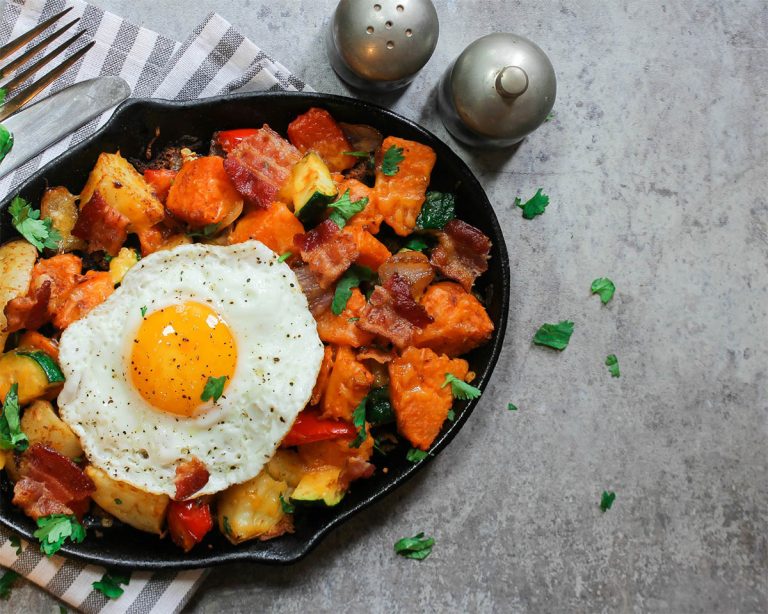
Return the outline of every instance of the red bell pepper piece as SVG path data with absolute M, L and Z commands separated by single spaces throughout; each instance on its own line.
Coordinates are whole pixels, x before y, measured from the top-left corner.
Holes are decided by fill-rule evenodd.
M 161 202 L 165 203 L 172 184 L 178 172 L 168 169 L 148 169 L 144 171 L 144 179 L 154 190 L 156 195 Z
M 167 513 L 167 523 L 172 540 L 187 552 L 196 544 L 202 541 L 203 537 L 213 528 L 213 519 L 207 497 L 202 497 L 187 501 L 171 501 Z
M 257 129 L 253 128 L 244 128 L 218 132 L 216 136 L 218 143 L 225 152 L 228 153 L 233 149 L 244 139 L 258 133 Z
M 344 421 L 336 420 L 321 419 L 317 410 L 304 410 L 298 416 L 291 429 L 281 442 L 281 447 L 288 447 L 320 441 L 349 437 L 354 438 L 356 434 L 356 430 L 353 424 Z

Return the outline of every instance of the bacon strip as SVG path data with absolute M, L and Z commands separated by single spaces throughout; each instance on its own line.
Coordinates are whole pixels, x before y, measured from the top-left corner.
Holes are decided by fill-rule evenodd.
M 487 270 L 491 243 L 490 239 L 480 230 L 458 219 L 454 219 L 446 224 L 444 231 L 437 233 L 439 244 L 432 252 L 430 262 L 444 275 L 459 282 L 467 292 L 470 292 L 475 279 Z
M 383 264 L 379 268 L 378 273 L 380 281 L 384 285 L 395 273 L 408 283 L 413 298 L 418 300 L 435 277 L 435 272 L 426 255 L 418 251 L 403 251 L 393 255 Z
M 322 288 L 319 283 L 318 277 L 309 269 L 311 268 L 303 263 L 293 268 L 302 290 L 306 297 L 312 314 L 317 317 L 329 308 L 333 298 L 333 292 Z
M 4 312 L 7 322 L 4 332 L 8 333 L 23 329 L 35 330 L 42 326 L 49 321 L 48 303 L 51 295 L 51 280 L 45 280 L 36 288 L 31 288 L 26 296 L 14 298 L 5 305 Z
M 11 502 L 22 509 L 26 515 L 36 520 L 41 517 L 47 516 L 53 514 L 60 514 L 71 515 L 75 512 L 64 504 L 59 501 L 44 484 L 35 480 L 29 478 L 23 477 L 14 485 L 14 496 Z
M 128 218 L 109 205 L 97 190 L 88 202 L 81 207 L 76 223 L 71 234 L 88 242 L 88 252 L 103 251 L 112 256 L 116 256 L 128 236 L 127 228 L 130 222 Z
M 204 464 L 197 457 L 193 457 L 188 460 L 181 463 L 176 467 L 176 476 L 175 481 L 176 489 L 175 500 L 183 500 L 188 498 L 206 485 L 209 479 L 210 475 Z
M 297 149 L 266 124 L 253 135 L 245 138 L 230 152 L 223 164 L 237 190 L 251 205 L 267 209 L 287 179 L 293 166 L 301 159 L 301 155 Z
M 301 254 L 302 259 L 318 277 L 318 282 L 321 288 L 327 289 L 344 273 L 358 257 L 359 251 L 353 237 L 340 231 L 339 227 L 331 219 L 324 221 L 308 233 L 296 235 L 294 240 Z

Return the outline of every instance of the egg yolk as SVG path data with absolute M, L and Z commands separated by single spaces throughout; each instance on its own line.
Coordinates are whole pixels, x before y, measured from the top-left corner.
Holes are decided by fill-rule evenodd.
M 185 417 L 193 416 L 204 402 L 202 396 L 209 379 L 225 377 L 224 386 L 225 390 L 234 375 L 237 358 L 236 344 L 230 328 L 217 313 L 205 305 L 195 302 L 188 302 L 160 309 L 145 316 L 133 340 L 130 363 L 133 385 L 147 402 L 157 409 Z

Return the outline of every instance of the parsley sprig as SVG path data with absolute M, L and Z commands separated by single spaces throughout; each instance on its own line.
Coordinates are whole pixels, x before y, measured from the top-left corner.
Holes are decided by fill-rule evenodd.
M 406 455 L 407 460 L 412 463 L 416 463 L 421 461 L 430 456 L 429 452 L 421 450 L 414 448 L 410 448 Z
M 346 307 L 348 301 L 351 297 L 353 288 L 359 287 L 360 283 L 364 281 L 372 281 L 374 276 L 370 268 L 358 265 L 354 265 L 347 270 L 337 284 L 331 306 L 331 310 L 334 315 L 340 315 Z
M 130 581 L 130 574 L 126 575 L 116 572 L 106 571 L 100 581 L 94 582 L 92 584 L 93 589 L 99 591 L 110 599 L 117 599 L 125 592 L 121 585 L 128 585 Z
M 445 373 L 445 380 L 441 386 L 443 388 L 450 384 L 453 397 L 460 400 L 468 400 L 477 398 L 481 395 L 481 391 L 477 388 L 467 383 L 450 373 Z
M 403 154 L 404 150 L 402 147 L 398 147 L 393 145 L 386 150 L 383 155 L 381 169 L 382 173 L 387 176 L 395 176 L 399 171 L 399 164 L 406 158 Z
M 0 449 L 7 450 L 15 450 L 21 452 L 27 449 L 29 442 L 28 437 L 22 431 L 20 425 L 20 412 L 18 400 L 18 383 L 13 383 L 7 393 L 2 406 L 2 413 L 0 416 Z
M 329 218 L 340 228 L 344 228 L 348 220 L 355 215 L 363 210 L 366 206 L 369 199 L 365 197 L 353 202 L 350 197 L 350 190 L 348 189 L 338 200 L 329 204 L 328 207 L 333 210 L 329 213 Z
M 591 292 L 594 294 L 598 294 L 602 303 L 607 304 L 613 297 L 616 289 L 614 282 L 608 278 L 596 278 L 591 285 Z
M 431 554 L 432 548 L 435 543 L 435 539 L 430 537 L 425 537 L 423 531 L 413 537 L 401 539 L 394 544 L 394 549 L 395 553 L 409 559 L 420 560 L 424 560 Z
M 216 403 L 223 393 L 225 383 L 228 378 L 228 375 L 217 377 L 209 376 L 202 393 L 201 400 L 206 401 L 213 399 L 214 403 Z
M 74 543 L 81 543 L 85 539 L 86 533 L 85 528 L 82 526 L 74 515 L 58 514 L 46 516 L 37 519 L 38 528 L 32 535 L 40 541 L 41 551 L 49 557 L 56 553 L 64 544 L 67 539 Z
M 523 218 L 529 220 L 534 218 L 539 215 L 543 214 L 550 201 L 549 196 L 544 193 L 542 188 L 539 188 L 532 198 L 523 203 L 521 199 L 516 197 L 514 203 L 514 205 L 521 208 Z
M 61 238 L 60 234 L 54 229 L 50 218 L 40 219 L 40 211 L 32 208 L 29 202 L 17 195 L 12 201 L 9 207 L 13 225 L 22 236 L 39 250 L 47 249 L 56 249 Z

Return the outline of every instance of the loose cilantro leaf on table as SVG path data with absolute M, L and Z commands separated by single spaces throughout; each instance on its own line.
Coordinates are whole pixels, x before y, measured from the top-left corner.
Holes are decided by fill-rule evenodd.
M 5 88 L 0 88 L 0 105 L 2 105 L 5 103 L 7 91 Z
M 15 552 L 17 556 L 21 554 L 23 550 L 20 538 L 16 535 L 12 535 L 9 539 L 9 542 L 12 547 L 16 548 L 16 552 Z
M 418 560 L 422 560 L 426 558 L 431 554 L 432 548 L 435 543 L 434 538 L 428 537 L 424 537 L 424 533 L 421 532 L 413 537 L 401 539 L 394 544 L 395 553 L 407 558 Z
M 546 116 L 546 117 L 544 121 L 546 122 L 544 123 L 549 122 L 556 118 L 556 113 L 553 111 Z
M 414 237 L 410 239 L 404 244 L 402 249 L 413 251 L 422 251 L 428 247 L 428 244 L 422 240 Z
M 128 585 L 130 581 L 130 575 L 124 577 L 122 574 L 106 571 L 101 580 L 93 583 L 92 584 L 93 589 L 99 591 L 110 599 L 117 599 L 125 592 L 121 585 Z
M 393 145 L 386 150 L 383 155 L 381 169 L 383 174 L 389 176 L 395 176 L 399 171 L 399 165 L 405 158 L 403 154 L 404 149 Z
M 282 511 L 287 514 L 293 514 L 295 511 L 295 506 L 289 502 L 285 500 L 282 493 L 279 496 Z
M 339 228 L 343 228 L 349 219 L 364 209 L 368 203 L 369 199 L 365 197 L 353 202 L 350 198 L 350 190 L 348 189 L 338 200 L 327 205 L 331 210 L 329 217 Z
M 406 459 L 410 462 L 414 463 L 419 462 L 429 456 L 429 452 L 424 451 L 414 448 L 410 448 L 406 455 Z
M 350 448 L 359 448 L 362 443 L 367 439 L 367 434 L 365 426 L 366 410 L 366 405 L 367 397 L 365 397 L 356 408 L 353 413 L 353 424 L 358 430 L 357 436 L 349 445 Z
M 12 570 L 7 570 L 0 579 L 0 599 L 8 599 L 10 595 L 12 586 L 17 580 L 21 577 L 20 574 Z
M 38 528 L 32 535 L 40 541 L 41 551 L 50 557 L 59 550 L 67 539 L 75 543 L 81 543 L 85 538 L 86 533 L 85 529 L 78 521 L 74 515 L 58 514 L 46 516 L 37 519 Z
M 347 270 L 337 284 L 331 306 L 331 310 L 334 315 L 340 315 L 344 310 L 348 301 L 352 294 L 352 289 L 358 287 L 362 281 L 371 281 L 373 278 L 372 270 L 367 267 L 357 265 L 353 265 L 350 269 Z
M 0 162 L 11 151 L 14 142 L 14 138 L 12 134 L 4 125 L 0 124 Z
M 285 262 L 286 260 L 292 256 L 292 252 L 288 251 L 286 252 L 285 252 L 279 256 L 278 261 L 280 263 Z
M 455 199 L 454 195 L 450 193 L 434 192 L 426 192 L 426 196 L 421 210 L 416 220 L 416 227 L 420 229 L 425 229 L 436 230 L 443 229 L 447 223 L 455 217 Z
M 543 324 L 536 333 L 533 339 L 534 344 L 546 346 L 559 350 L 565 349 L 568 345 L 569 341 L 574 329 L 574 323 L 570 321 L 562 321 L 557 324 Z
M 201 396 L 201 400 L 206 401 L 213 399 L 214 403 L 222 396 L 225 382 L 228 378 L 227 376 L 213 377 L 210 375 L 205 385 Z
M 33 209 L 29 203 L 18 195 L 12 201 L 9 207 L 9 211 L 12 217 L 12 224 L 22 236 L 39 250 L 46 248 L 56 249 L 61 238 L 58 232 L 54 229 L 50 218 L 40 219 L 40 211 Z M 0 153 L 2 153 L 2 137 L 0 133 Z
M 20 410 L 18 400 L 18 383 L 13 383 L 7 393 L 2 406 L 2 413 L 0 416 L 0 449 L 7 450 L 15 450 L 21 452 L 27 449 L 29 443 L 27 435 L 21 431 L 20 422 Z
M 453 397 L 460 400 L 466 400 L 478 398 L 481 394 L 480 390 L 449 373 L 446 373 L 445 380 L 441 386 L 441 389 L 450 384 Z
M 606 357 L 605 361 L 605 365 L 607 366 L 611 376 L 616 378 L 620 377 L 620 370 L 617 358 L 615 354 L 611 354 Z
M 609 278 L 598 278 L 593 281 L 591 285 L 591 292 L 594 294 L 598 294 L 602 303 L 607 304 L 612 298 L 616 289 L 614 284 Z
M 601 494 L 600 508 L 602 512 L 609 510 L 612 506 L 617 495 L 612 491 L 603 491 L 602 496 Z
M 535 194 L 527 201 L 523 204 L 520 198 L 515 198 L 514 205 L 521 208 L 523 218 L 529 220 L 534 218 L 539 215 L 543 214 L 550 201 L 549 196 L 543 193 L 542 188 L 539 188 Z
M 518 409 L 518 407 L 512 403 L 508 403 L 507 409 L 510 411 L 517 411 Z

